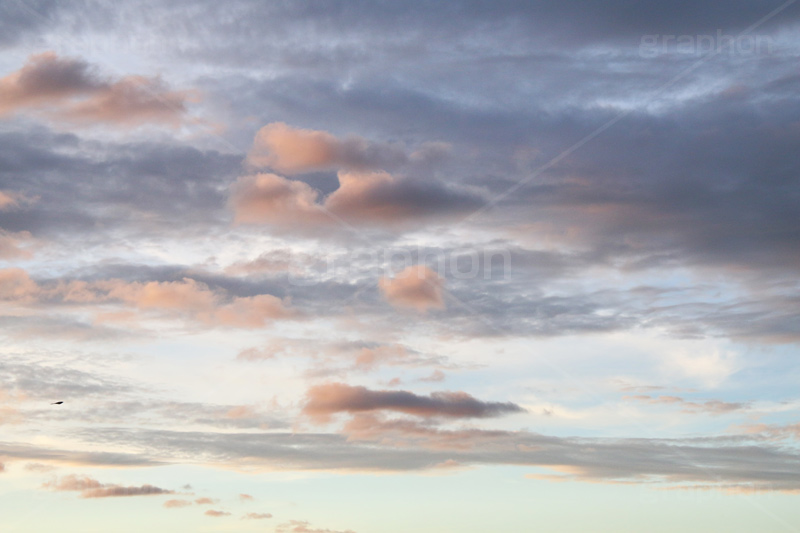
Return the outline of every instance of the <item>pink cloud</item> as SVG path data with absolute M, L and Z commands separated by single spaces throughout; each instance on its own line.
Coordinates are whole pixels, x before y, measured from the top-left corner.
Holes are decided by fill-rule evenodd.
M 379 286 L 387 301 L 397 307 L 403 307 L 414 308 L 424 313 L 429 309 L 441 309 L 445 307 L 443 295 L 444 291 L 444 280 L 435 272 L 426 266 L 418 265 L 408 267 L 396 275 L 394 279 L 382 278 L 379 282 Z
M 350 223 L 372 223 L 388 226 L 400 226 L 437 216 L 443 216 L 478 207 L 478 200 L 468 194 L 446 188 L 435 183 L 397 177 L 383 171 L 338 171 L 339 188 L 322 201 L 318 192 L 303 181 L 293 180 L 271 173 L 262 173 L 240 177 L 231 187 L 230 205 L 234 213 L 234 222 L 244 224 L 266 224 L 286 230 L 306 231 L 332 225 L 339 221 Z
M 220 517 L 229 516 L 232 514 L 229 512 L 218 510 L 208 510 L 204 513 L 206 516 L 215 517 Z
M 168 89 L 160 79 L 140 76 L 128 76 L 115 81 L 101 78 L 88 63 L 78 59 L 62 58 L 53 52 L 46 52 L 30 57 L 27 64 L 20 69 L 0 79 L 0 116 L 27 110 L 60 120 L 82 123 L 102 123 L 126 126 L 133 126 L 149 123 L 159 123 L 174 127 L 180 127 L 186 120 L 187 103 L 196 98 L 196 93 L 192 91 L 173 91 Z
M 440 158 L 449 150 L 449 146 L 443 143 L 428 143 L 415 152 L 409 153 L 404 145 L 397 143 L 376 143 L 357 136 L 351 136 L 341 139 L 325 131 L 295 128 L 283 123 L 271 123 L 260 129 L 255 138 L 253 145 L 248 155 L 248 162 L 255 167 L 266 167 L 289 174 L 328 169 L 340 169 L 369 170 Z
M 283 123 L 274 123 L 266 126 L 258 132 L 248 158 L 249 163 L 255 168 L 268 168 L 285 175 L 323 169 L 337 169 L 339 188 L 325 198 L 303 181 L 289 179 L 272 172 L 254 174 L 241 177 L 231 187 L 230 201 L 236 223 L 271 225 L 286 230 L 308 231 L 311 227 L 318 230 L 339 220 L 351 223 L 365 222 L 391 225 L 406 224 L 434 216 L 442 216 L 476 208 L 482 203 L 475 194 L 465 189 L 458 190 L 430 179 L 415 179 L 395 175 L 385 170 L 410 163 L 436 160 L 445 150 L 444 144 L 430 143 L 409 154 L 402 145 L 391 143 L 373 143 L 359 137 L 337 138 L 328 132 L 293 128 Z
M 57 478 L 50 482 L 44 484 L 45 488 L 58 491 L 79 491 L 81 498 L 91 498 L 124 497 L 150 495 L 173 494 L 175 491 L 163 489 L 152 485 L 147 484 L 139 486 L 123 486 L 112 484 L 104 484 L 87 476 L 69 475 L 61 478 Z
M 500 416 L 505 414 L 525 411 L 514 403 L 486 402 L 479 400 L 464 392 L 435 392 L 428 396 L 417 395 L 408 391 L 382 390 L 371 390 L 361 386 L 352 386 L 341 383 L 330 383 L 313 387 L 307 391 L 307 400 L 302 412 L 320 424 L 328 422 L 334 414 L 343 412 L 350 413 L 358 413 L 376 411 L 393 411 L 420 417 L 473 418 L 482 418 Z
M 244 297 L 227 298 L 221 291 L 212 290 L 206 285 L 189 278 L 172 282 L 128 282 L 117 279 L 89 282 L 77 280 L 40 285 L 30 278 L 23 269 L 1 269 L 0 274 L 0 300 L 11 301 L 21 304 L 32 304 L 57 301 L 68 304 L 81 305 L 119 303 L 143 312 L 154 311 L 191 319 L 210 326 L 228 326 L 240 328 L 259 328 L 272 320 L 296 318 L 298 314 L 286 306 L 288 302 L 267 294 Z
M 218 500 L 213 499 L 206 497 L 202 497 L 197 499 L 196 498 L 195 503 L 198 505 L 209 505 L 217 503 Z
M 306 227 L 320 224 L 331 219 L 324 212 L 323 208 L 317 203 L 319 193 L 303 182 L 289 180 L 275 174 L 259 174 L 241 177 L 233 185 L 231 191 L 231 204 L 235 213 L 235 221 L 239 223 L 263 223 L 278 226 L 291 226 Z
M 257 520 L 264 519 L 269 519 L 273 517 L 274 516 L 270 513 L 248 513 L 241 518 L 243 519 L 253 519 Z

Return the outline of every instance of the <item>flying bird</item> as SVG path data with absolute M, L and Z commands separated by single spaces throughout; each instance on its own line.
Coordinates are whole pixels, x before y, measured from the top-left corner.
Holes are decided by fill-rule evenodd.
M 60 405 L 64 403 L 63 401 L 59 401 L 51 403 L 51 405 Z

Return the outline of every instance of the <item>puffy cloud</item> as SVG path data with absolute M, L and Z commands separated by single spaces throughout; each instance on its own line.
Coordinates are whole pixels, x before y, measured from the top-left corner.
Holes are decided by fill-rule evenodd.
M 401 143 L 377 143 L 355 136 L 340 139 L 326 131 L 295 128 L 284 123 L 277 122 L 266 125 L 257 133 L 252 147 L 248 155 L 248 162 L 255 167 L 268 167 L 281 172 L 289 174 L 328 169 L 339 169 L 368 170 L 392 167 L 410 162 L 419 162 L 443 156 L 450 147 L 443 143 L 427 143 L 411 154 Z
M 207 510 L 204 514 L 204 515 L 212 517 L 220 517 L 229 516 L 232 514 L 229 512 L 218 510 Z
M 231 187 L 230 204 L 234 211 L 236 222 L 253 224 L 262 223 L 284 228 L 305 229 L 331 223 L 339 219 L 352 223 L 365 222 L 393 225 L 431 216 L 453 214 L 478 207 L 482 202 L 474 193 L 435 181 L 396 176 L 384 170 L 406 163 L 429 161 L 438 158 L 445 150 L 443 145 L 435 143 L 425 145 L 416 152 L 407 154 L 402 146 L 370 143 L 360 138 L 352 138 L 342 141 L 324 131 L 295 129 L 282 123 L 273 123 L 259 130 L 248 160 L 255 167 L 267 167 L 286 174 L 329 168 L 337 169 L 339 187 L 325 198 L 320 199 L 320 193 L 303 181 L 291 180 L 274 173 L 258 173 L 241 177 Z
M 335 224 L 340 220 L 349 223 L 374 223 L 387 226 L 402 225 L 430 217 L 451 214 L 477 207 L 480 203 L 476 196 L 435 182 L 396 177 L 384 171 L 366 172 L 349 172 L 339 171 L 338 176 L 340 187 L 320 202 L 319 193 L 305 182 L 289 179 L 269 172 L 240 177 L 231 187 L 230 204 L 234 212 L 234 219 L 237 223 L 254 224 L 266 224 L 285 229 L 300 230 Z
M 52 118 L 83 123 L 104 123 L 128 126 L 134 126 L 146 123 L 160 123 L 175 127 L 179 126 L 184 122 L 188 103 L 193 97 L 192 91 L 170 91 L 160 79 L 140 76 L 128 76 L 115 81 L 110 81 L 98 76 L 89 64 L 78 59 L 62 58 L 51 51 L 29 57 L 28 64 L 0 79 L 0 116 L 27 110 L 34 110 Z
M 444 280 L 435 272 L 427 266 L 417 265 L 408 267 L 397 274 L 393 279 L 383 278 L 379 281 L 379 286 L 385 298 L 394 306 L 415 308 L 423 313 L 429 309 L 441 309 L 445 308 L 444 299 Z
M 231 187 L 231 203 L 235 213 L 235 221 L 241 223 L 262 223 L 280 226 L 302 226 L 315 225 L 330 219 L 324 212 L 324 208 L 317 203 L 318 193 L 304 182 L 289 180 L 275 174 L 258 174 L 239 178 Z
M 82 498 L 92 498 L 123 497 L 149 495 L 174 494 L 174 491 L 164 489 L 151 485 L 147 484 L 139 486 L 123 486 L 111 484 L 104 484 L 94 479 L 87 476 L 80 476 L 72 474 L 61 478 L 57 478 L 50 482 L 45 483 L 43 487 L 58 491 L 79 491 Z
M 307 393 L 307 400 L 302 412 L 319 422 L 327 422 L 337 412 L 355 413 L 375 411 L 394 411 L 421 417 L 472 418 L 483 418 L 500 416 L 525 411 L 519 406 L 510 402 L 486 402 L 479 400 L 464 392 L 435 392 L 428 396 L 420 396 L 408 391 L 377 391 L 358 386 L 351 386 L 341 383 L 332 383 L 312 387 Z
M 216 503 L 219 501 L 214 499 L 206 497 L 202 497 L 194 500 L 197 505 L 211 505 Z
M 361 220 L 389 224 L 438 215 L 447 215 L 477 208 L 481 202 L 475 195 L 432 181 L 397 177 L 383 171 L 362 172 L 350 171 L 339 171 L 338 176 L 340 187 L 328 196 L 324 204 L 325 208 L 346 220 Z
M 245 514 L 242 518 L 243 519 L 252 519 L 256 520 L 267 519 L 271 518 L 274 516 L 270 513 L 256 513 L 253 512 Z

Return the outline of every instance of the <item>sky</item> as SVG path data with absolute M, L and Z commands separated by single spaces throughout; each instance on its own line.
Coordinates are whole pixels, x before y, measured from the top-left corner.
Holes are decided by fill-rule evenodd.
M 505 0 L 405 1 L 3 0 L 0 7 L 0 511 L 4 532 L 174 532 L 371 533 L 800 531 L 800 208 L 800 1 L 521 1 Z

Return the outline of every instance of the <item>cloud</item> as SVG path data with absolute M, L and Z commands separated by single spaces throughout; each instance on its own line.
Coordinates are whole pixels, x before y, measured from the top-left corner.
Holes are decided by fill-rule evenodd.
M 269 519 L 273 517 L 274 516 L 270 513 L 256 513 L 253 512 L 245 514 L 242 518 L 243 519 L 252 519 L 256 520 Z
M 33 280 L 24 269 L 0 269 L 0 299 L 22 305 L 52 304 L 56 303 L 69 306 L 91 306 L 117 303 L 146 313 L 154 311 L 178 317 L 188 318 L 210 326 L 227 326 L 239 328 L 261 328 L 269 321 L 297 317 L 296 313 L 287 306 L 285 301 L 272 295 L 266 294 L 230 298 L 222 292 L 210 289 L 207 285 L 190 278 L 174 281 L 129 282 L 119 279 L 91 281 L 73 280 L 40 284 Z
M 243 493 L 240 493 L 238 497 L 240 501 L 254 501 L 255 499 L 252 495 Z
M 557 437 L 525 431 L 484 430 L 467 428 L 450 430 L 412 420 L 383 420 L 378 417 L 358 419 L 371 413 L 356 414 L 352 425 L 348 424 L 345 434 L 282 432 L 209 432 L 97 427 L 73 435 L 88 444 L 121 445 L 132 446 L 171 464 L 182 464 L 187 456 L 202 457 L 208 464 L 260 469 L 389 472 L 427 471 L 451 460 L 465 466 L 486 465 L 511 465 L 563 469 L 555 480 L 606 483 L 626 482 L 656 487 L 686 483 L 731 484 L 752 484 L 768 490 L 800 490 L 800 457 L 793 445 L 774 444 L 776 438 L 796 438 L 796 432 L 752 431 L 742 434 L 677 438 L 633 438 Z M 0 443 L 0 456 L 12 458 L 80 460 L 81 452 L 53 451 Z
M 405 221 L 422 219 L 430 217 L 452 215 L 480 207 L 481 200 L 473 193 L 450 186 L 427 180 L 396 177 L 384 171 L 361 172 L 349 171 L 339 171 L 338 176 L 340 187 L 326 198 L 324 205 L 326 209 L 346 220 L 361 221 L 369 221 L 385 224 L 401 223 Z
M 0 79 L 0 116 L 25 111 L 35 111 L 54 119 L 86 124 L 101 123 L 123 126 L 136 126 L 148 123 L 159 123 L 177 128 L 186 122 L 187 104 L 195 95 L 190 91 L 170 91 L 160 79 L 140 76 L 128 76 L 115 81 L 106 80 L 97 75 L 89 64 L 77 59 L 61 58 L 52 51 L 30 57 L 27 64 L 20 69 Z
M 103 484 L 94 479 L 87 476 L 79 476 L 73 474 L 59 478 L 55 478 L 52 482 L 46 482 L 43 486 L 49 489 L 59 491 L 79 491 L 81 498 L 95 498 L 118 497 L 143 496 L 151 495 L 174 494 L 174 491 L 160 488 L 152 485 L 147 484 L 139 486 L 123 486 L 111 484 Z
M 13 208 L 19 206 L 22 199 L 19 194 L 10 191 L 6 191 L 0 190 L 0 210 L 5 210 Z
M 674 405 L 680 407 L 683 412 L 690 413 L 705 413 L 715 415 L 725 414 L 738 411 L 746 410 L 750 405 L 738 402 L 726 402 L 718 400 L 690 401 L 680 397 L 665 395 L 654 396 L 646 395 L 624 396 L 624 398 L 649 404 L 658 405 Z
M 307 400 L 302 412 L 318 422 L 328 422 L 332 415 L 340 412 L 355 413 L 375 411 L 394 411 L 421 417 L 465 418 L 483 418 L 501 416 L 506 414 L 524 412 L 520 406 L 510 402 L 483 402 L 464 392 L 435 392 L 428 396 L 420 396 L 408 391 L 376 391 L 358 386 L 351 386 L 341 383 L 332 383 L 313 387 L 307 391 Z
M 311 228 L 319 230 L 321 226 L 337 224 L 339 220 L 351 223 L 373 223 L 385 226 L 403 225 L 434 216 L 452 214 L 479 206 L 479 200 L 471 193 L 462 192 L 445 185 L 406 178 L 398 178 L 384 171 L 366 172 L 340 172 L 338 174 L 339 188 L 320 202 L 319 192 L 304 182 L 285 178 L 276 174 L 264 173 L 240 177 L 231 187 L 230 204 L 234 212 L 234 221 L 241 224 L 267 224 L 286 230 L 307 231 Z
M 418 265 L 407 267 L 396 275 L 393 279 L 383 278 L 379 281 L 379 286 L 385 298 L 394 306 L 414 308 L 421 312 L 425 312 L 429 309 L 444 309 L 444 280 L 435 272 L 426 266 Z
M 253 145 L 248 155 L 248 162 L 255 167 L 268 167 L 280 172 L 290 174 L 329 169 L 343 169 L 364 171 L 389 168 L 411 162 L 437 158 L 447 153 L 449 146 L 443 143 L 426 143 L 417 152 L 409 153 L 401 143 L 374 143 L 360 137 L 352 136 L 342 140 L 325 131 L 294 128 L 284 123 L 276 122 L 262 127 L 256 135 Z
M 240 178 L 231 187 L 231 201 L 235 214 L 235 221 L 239 223 L 262 223 L 280 226 L 301 227 L 318 224 L 325 220 L 331 219 L 325 214 L 323 207 L 317 204 L 318 193 L 304 182 L 289 180 L 275 174 L 257 174 Z
M 195 504 L 200 505 L 210 505 L 214 504 L 218 502 L 218 500 L 213 499 L 206 497 L 202 497 L 195 500 Z
M 278 533 L 356 533 L 352 530 L 337 530 L 312 528 L 310 523 L 307 521 L 303 521 L 291 520 L 291 521 L 277 525 L 275 532 Z
M 164 502 L 163 506 L 166 508 L 181 508 L 193 505 L 190 501 L 186 500 L 171 499 Z
M 419 381 L 424 382 L 441 382 L 446 380 L 446 374 L 442 370 L 436 369 L 428 376 L 419 379 Z
M 444 149 L 439 145 L 425 145 L 417 152 L 406 155 L 403 149 L 392 145 L 379 147 L 362 139 L 339 140 L 325 131 L 298 130 L 281 123 L 267 125 L 258 133 L 254 147 L 249 156 L 250 163 L 258 167 L 268 167 L 276 171 L 289 174 L 331 167 L 337 169 L 338 188 L 322 199 L 318 191 L 304 181 L 292 180 L 271 172 L 242 176 L 231 186 L 230 203 L 237 223 L 272 225 L 285 230 L 305 231 L 341 220 L 351 223 L 373 223 L 383 225 L 405 224 L 430 217 L 450 215 L 477 207 L 482 203 L 474 192 L 429 179 L 402 177 L 387 172 L 386 168 L 397 167 L 400 163 L 432 160 Z
M 232 514 L 229 512 L 218 510 L 208 510 L 206 511 L 205 511 L 204 515 L 212 517 L 220 517 L 229 516 Z

